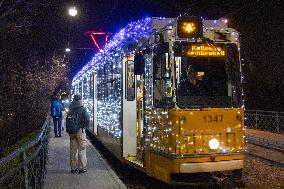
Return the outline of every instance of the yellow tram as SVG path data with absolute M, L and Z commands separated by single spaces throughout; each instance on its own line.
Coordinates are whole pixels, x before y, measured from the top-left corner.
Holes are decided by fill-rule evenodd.
M 91 61 L 75 76 L 72 82 L 72 94 L 81 94 L 84 103 L 91 115 L 92 122 L 89 129 L 90 133 L 98 139 L 118 158 L 122 161 L 131 164 L 151 176 L 171 184 L 173 174 L 238 171 L 242 171 L 244 155 L 244 117 L 242 79 L 242 69 L 240 57 L 239 35 L 237 31 L 227 27 L 224 20 L 205 20 L 201 18 L 187 16 L 175 18 L 148 18 L 129 24 L 114 36 L 107 44 L 103 50 L 95 55 Z

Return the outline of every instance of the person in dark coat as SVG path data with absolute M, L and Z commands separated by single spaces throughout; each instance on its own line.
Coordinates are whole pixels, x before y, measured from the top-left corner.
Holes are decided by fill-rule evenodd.
M 181 75 L 181 80 L 178 88 L 178 92 L 180 96 L 193 96 L 198 95 L 198 90 L 200 86 L 200 81 L 198 80 L 197 73 L 193 67 L 192 65 L 189 65 L 186 70 L 186 72 Z
M 50 112 L 53 119 L 54 127 L 54 131 L 55 137 L 61 137 L 62 117 L 63 116 L 62 112 L 64 108 L 63 107 L 61 101 L 60 103 L 60 98 L 57 94 L 56 96 L 54 96 L 52 101 L 51 104 Z
M 87 142 L 85 130 L 89 125 L 90 119 L 89 115 L 85 107 L 83 107 L 80 95 L 75 95 L 71 104 L 70 105 L 68 114 L 72 114 L 72 112 L 77 112 L 79 116 L 79 120 L 81 120 L 81 124 L 80 129 L 77 134 L 70 134 L 70 161 L 71 173 L 77 173 L 75 172 L 83 173 L 87 171 L 86 167 L 87 163 L 86 150 L 86 144 Z

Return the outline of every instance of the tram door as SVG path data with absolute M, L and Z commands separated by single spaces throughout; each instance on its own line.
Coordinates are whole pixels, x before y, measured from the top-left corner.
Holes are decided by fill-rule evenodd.
M 136 83 L 136 98 L 137 116 L 137 153 L 136 158 L 138 160 L 142 160 L 143 158 L 142 138 L 143 136 L 143 90 L 144 86 L 142 77 L 141 75 L 137 75 L 136 77 L 135 75 Z
M 136 99 L 135 92 L 136 94 L 135 87 L 134 62 L 134 56 L 129 56 L 123 57 L 122 63 L 123 67 L 123 101 L 123 131 L 122 136 L 123 134 L 123 157 L 128 159 L 134 157 L 136 157 L 137 153 L 137 128 L 136 124 L 137 122 Z
M 93 75 L 93 84 L 92 82 L 93 88 L 93 92 L 92 90 L 93 96 L 93 131 L 96 136 L 98 132 L 96 131 L 98 131 L 97 124 L 97 84 L 96 86 L 97 80 L 97 75 L 95 72 Z

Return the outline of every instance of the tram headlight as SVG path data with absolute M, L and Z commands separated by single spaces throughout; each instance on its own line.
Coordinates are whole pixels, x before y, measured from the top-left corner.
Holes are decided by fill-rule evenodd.
M 210 140 L 209 141 L 209 145 L 210 149 L 215 150 L 219 147 L 220 144 L 218 140 L 214 138 Z

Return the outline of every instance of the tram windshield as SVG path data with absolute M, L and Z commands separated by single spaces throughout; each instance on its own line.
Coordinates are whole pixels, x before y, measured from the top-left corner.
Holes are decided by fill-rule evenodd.
M 223 57 L 175 57 L 176 62 L 177 98 L 177 105 L 180 107 L 201 108 L 206 107 L 239 107 L 241 103 L 240 102 L 240 95 L 236 93 L 240 91 L 240 83 L 236 80 L 240 78 L 235 76 L 235 72 L 237 71 L 239 74 L 239 70 L 235 70 L 227 60 Z

